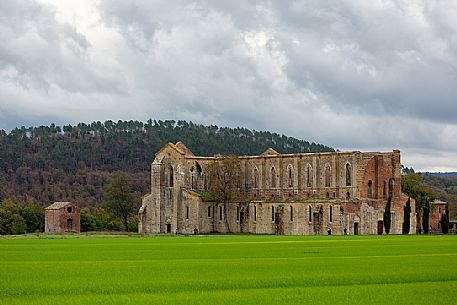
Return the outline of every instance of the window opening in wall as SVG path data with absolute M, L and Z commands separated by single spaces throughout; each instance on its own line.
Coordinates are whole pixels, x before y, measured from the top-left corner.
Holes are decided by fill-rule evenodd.
M 306 170 L 306 185 L 307 187 L 311 187 L 312 185 L 311 168 L 311 166 L 309 165 L 307 165 Z
M 331 206 L 329 206 L 329 221 L 332 222 L 333 220 L 333 207 Z
M 67 210 L 68 213 L 72 213 L 72 207 L 68 207 Z
M 190 219 L 189 218 L 189 206 L 186 206 L 186 220 Z
M 331 168 L 329 164 L 328 163 L 325 167 L 325 187 L 330 187 L 331 185 Z
M 389 180 L 389 196 L 392 196 L 394 189 L 394 180 L 395 179 L 391 178 Z
M 192 166 L 190 170 L 191 180 L 191 189 L 195 189 L 195 181 L 194 176 L 195 168 Z
M 170 170 L 169 175 L 169 186 L 172 187 L 174 186 L 174 178 L 173 167 L 171 166 L 170 165 L 169 172 Z
M 293 221 L 293 208 L 294 207 L 290 206 L 290 221 Z
M 348 164 L 346 164 L 346 186 L 351 186 L 351 166 L 348 162 Z
M 275 215 L 274 206 L 272 206 L 271 209 L 272 217 L 272 221 L 276 220 L 275 219 Z
M 220 206 L 219 209 L 219 220 L 222 220 L 222 215 L 223 217 L 222 210 L 222 206 Z
M 271 169 L 271 186 L 272 188 L 276 188 L 276 176 L 275 169 L 273 166 Z
M 254 168 L 254 188 L 258 188 L 258 169 L 256 168 Z
M 240 209 L 237 205 L 236 210 L 236 212 L 237 216 L 236 214 L 236 220 L 239 221 L 240 219 Z
M 288 170 L 288 175 L 289 187 L 293 187 L 293 174 L 292 167 L 293 166 L 289 165 Z
M 387 198 L 387 186 L 386 188 L 387 182 L 385 181 L 383 181 L 383 197 L 384 199 Z
M 372 181 L 370 180 L 369 179 L 367 187 L 367 191 L 368 197 L 370 197 L 371 199 L 372 195 Z
M 310 197 L 310 193 L 307 193 L 307 197 L 309 198 Z
M 350 192 L 347 192 L 346 195 L 346 199 L 350 199 Z
M 329 192 L 326 193 L 326 198 L 329 198 L 330 196 Z
M 208 210 L 207 213 L 208 217 L 211 217 L 211 206 L 208 206 Z
M 309 206 L 309 222 L 313 221 L 312 220 L 312 208 L 313 207 Z
M 333 192 L 333 197 L 336 198 L 336 192 Z
M 256 221 L 257 217 L 257 209 L 255 205 L 254 207 L 254 221 Z

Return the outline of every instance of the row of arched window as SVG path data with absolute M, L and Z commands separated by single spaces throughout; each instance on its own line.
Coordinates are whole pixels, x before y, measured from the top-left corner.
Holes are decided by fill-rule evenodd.
M 312 165 L 306 164 L 305 168 L 304 179 L 304 185 L 307 187 L 312 187 L 313 181 Z M 332 170 L 330 164 L 326 163 L 324 170 L 324 183 L 325 187 L 331 187 L 332 183 Z M 352 186 L 352 169 L 351 164 L 347 163 L 345 166 L 345 186 Z M 294 174 L 293 167 L 290 163 L 287 168 L 288 187 L 294 187 Z M 277 177 L 276 170 L 273 165 L 270 170 L 270 188 L 277 188 Z M 257 168 L 258 167 L 254 167 L 252 181 L 253 179 L 253 188 L 259 188 L 259 172 Z
M 308 221 L 311 222 L 313 221 L 313 212 L 312 207 L 310 204 L 308 207 Z M 333 222 L 333 207 L 331 204 L 329 207 L 328 216 L 329 222 Z M 290 221 L 293 221 L 294 219 L 294 211 L 293 206 L 290 206 L 290 211 L 289 213 Z M 271 207 L 271 220 L 274 221 L 275 221 L 275 207 L 273 204 Z M 256 221 L 256 208 L 254 205 L 254 218 Z
M 304 185 L 307 187 L 312 187 L 313 181 L 312 165 L 308 164 L 305 166 Z M 332 170 L 330 164 L 327 163 L 324 168 L 324 187 L 331 187 L 332 183 Z M 352 186 L 352 171 L 351 164 L 347 163 L 345 166 L 345 186 Z M 288 187 L 294 187 L 294 172 L 293 167 L 290 163 L 287 168 Z M 276 170 L 273 165 L 270 170 L 270 188 L 277 188 L 277 177 Z M 173 187 L 174 185 L 174 171 L 173 166 L 170 165 L 168 171 L 168 186 Z M 253 170 L 253 188 L 259 188 L 259 172 L 256 166 Z M 196 180 L 194 173 L 195 170 L 193 166 L 190 170 L 191 175 L 191 184 L 192 188 L 195 188 Z M 372 188 L 369 186 L 369 190 Z
M 394 188 L 394 179 L 392 178 L 390 178 L 387 184 L 387 181 L 383 181 L 383 194 L 382 192 L 383 198 L 387 198 L 393 194 Z M 369 180 L 367 184 L 367 195 L 369 198 L 373 198 L 373 184 L 372 180 Z
M 313 212 L 312 207 L 310 204 L 308 207 L 308 221 L 311 222 L 313 221 Z M 328 216 L 329 222 L 333 222 L 333 207 L 331 204 L 329 207 Z M 276 216 L 276 212 L 275 207 L 273 204 L 271 207 L 271 221 L 275 221 Z M 294 209 L 292 205 L 291 205 L 289 209 L 289 217 L 290 221 L 294 221 Z M 190 210 L 189 206 L 186 206 L 185 215 L 186 220 L 190 219 L 189 218 Z M 219 206 L 219 220 L 222 220 L 223 216 L 223 211 L 222 206 Z M 239 221 L 241 217 L 240 216 L 240 209 L 238 206 L 236 209 L 237 219 L 237 221 Z M 255 222 L 257 219 L 257 208 L 258 207 L 254 206 L 254 212 L 253 214 Z M 207 206 L 207 216 L 211 218 L 211 206 Z

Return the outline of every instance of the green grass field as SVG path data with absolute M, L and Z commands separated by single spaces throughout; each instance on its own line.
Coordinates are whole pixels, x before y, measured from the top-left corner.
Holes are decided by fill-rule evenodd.
M 147 237 L 143 238 L 127 237 L 90 237 L 0 238 L 0 304 L 244 304 L 455 304 L 457 300 L 457 236 L 323 236 L 319 237 L 271 236 L 207 236 Z

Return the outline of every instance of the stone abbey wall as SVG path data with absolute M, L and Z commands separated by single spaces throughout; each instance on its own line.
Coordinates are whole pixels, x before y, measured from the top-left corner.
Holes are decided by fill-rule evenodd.
M 207 173 L 208 166 L 222 157 L 196 157 L 182 142 L 166 144 L 157 154 L 151 166 L 151 193 L 145 196 L 139 212 L 140 220 L 139 231 L 146 233 L 179 233 L 186 234 L 220 232 L 245 232 L 263 234 L 291 234 L 302 235 L 325 234 L 375 234 L 383 230 L 382 219 L 387 198 L 391 196 L 392 225 L 391 233 L 398 234 L 402 233 L 403 210 L 406 200 L 401 193 L 400 151 L 396 150 L 386 153 L 339 152 L 321 153 L 279 154 L 270 148 L 260 156 L 239 156 L 240 168 L 239 192 L 245 200 L 227 205 L 227 222 L 224 218 L 223 204 L 203 201 L 198 192 L 208 188 L 210 178 Z M 415 232 L 415 210 L 411 214 L 411 233 Z

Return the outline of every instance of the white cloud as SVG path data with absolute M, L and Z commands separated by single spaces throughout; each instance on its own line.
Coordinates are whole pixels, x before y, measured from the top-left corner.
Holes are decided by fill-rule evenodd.
M 31 1 L 0 2 L 0 128 L 8 129 L 20 125 L 58 123 L 112 119 L 186 119 L 205 123 L 271 130 L 344 149 L 373 150 L 402 149 L 405 165 L 425 169 L 455 169 L 457 145 L 454 140 L 457 135 L 457 78 L 457 4 L 446 1 L 427 2 L 369 1 L 155 1 L 82 1 Z

